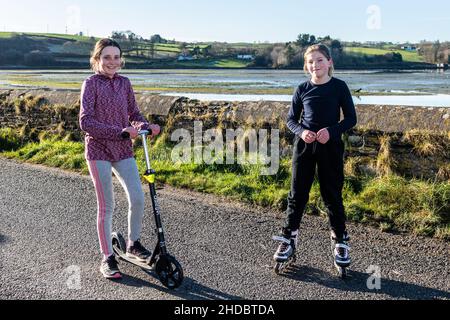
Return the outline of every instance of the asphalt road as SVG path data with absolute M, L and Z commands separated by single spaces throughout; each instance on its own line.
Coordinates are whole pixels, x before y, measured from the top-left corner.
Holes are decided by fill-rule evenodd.
M 166 187 L 158 191 L 169 251 L 183 264 L 185 276 L 182 286 L 172 291 L 162 286 L 158 279 L 135 266 L 123 262 L 119 265 L 124 275 L 123 281 L 115 282 L 104 279 L 99 272 L 100 256 L 96 230 L 96 201 L 92 182 L 88 176 L 0 159 L 0 299 L 170 299 L 206 300 L 213 299 L 268 299 L 273 300 L 302 299 L 450 299 L 450 246 L 448 242 L 408 235 L 384 233 L 366 226 L 350 224 L 352 266 L 349 279 L 343 280 L 336 277 L 332 264 L 327 222 L 323 217 L 306 216 L 301 227 L 297 263 L 282 276 L 273 273 L 272 255 L 278 244 L 271 239 L 282 224 L 281 214 L 270 210 L 252 207 L 209 195 Z M 125 233 L 127 205 L 125 194 L 116 180 L 116 207 L 113 229 Z M 153 247 L 155 240 L 152 214 L 149 206 L 141 239 L 145 246 Z M 151 205 L 146 187 L 146 206 Z

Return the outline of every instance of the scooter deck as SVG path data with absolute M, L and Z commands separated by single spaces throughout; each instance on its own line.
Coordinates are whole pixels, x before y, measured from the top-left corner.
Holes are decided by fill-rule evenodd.
M 119 258 L 125 261 L 135 265 L 139 267 L 148 271 L 153 271 L 154 269 L 154 265 L 149 265 L 150 257 L 148 258 L 148 262 L 143 262 L 139 260 L 132 258 L 128 257 L 125 253 L 121 252 L 119 254 Z

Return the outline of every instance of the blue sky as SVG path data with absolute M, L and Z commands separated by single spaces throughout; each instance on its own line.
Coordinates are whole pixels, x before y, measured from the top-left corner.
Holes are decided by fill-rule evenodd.
M 65 0 L 0 0 L 0 31 L 19 31 L 63 33 L 67 32 L 71 34 L 82 31 L 86 34 L 102 37 L 110 35 L 112 30 L 131 30 L 147 39 L 153 34 L 159 34 L 165 38 L 182 41 L 271 42 L 285 42 L 295 40 L 300 33 L 309 33 L 318 36 L 329 36 L 346 41 L 368 41 L 417 42 L 421 40 L 433 40 L 450 41 L 450 1 L 436 0 L 418 1 L 404 0 L 351 0 L 335 1 L 321 0 L 317 1 L 291 0 L 229 0 L 225 1 L 203 0 L 138 0 L 129 2 L 113 0 L 106 1 L 80 0 L 69 1 Z

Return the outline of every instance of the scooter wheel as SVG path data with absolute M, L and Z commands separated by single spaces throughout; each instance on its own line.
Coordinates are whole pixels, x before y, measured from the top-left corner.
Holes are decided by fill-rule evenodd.
M 112 235 L 112 244 L 113 250 L 116 255 L 116 256 L 120 257 L 122 252 L 122 254 L 126 252 L 126 243 L 124 237 L 118 232 L 113 232 Z
M 174 289 L 180 286 L 184 278 L 183 274 L 183 270 L 181 266 L 177 260 L 173 256 L 169 255 L 161 255 L 157 261 L 155 267 L 155 271 L 159 279 L 163 285 L 170 289 Z

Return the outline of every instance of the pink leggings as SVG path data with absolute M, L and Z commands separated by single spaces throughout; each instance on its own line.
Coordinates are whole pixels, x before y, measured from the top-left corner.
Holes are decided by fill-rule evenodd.
M 99 160 L 88 161 L 88 165 L 91 177 L 93 181 L 97 198 L 97 228 L 101 251 L 105 258 L 113 254 L 111 239 L 112 217 L 115 205 L 112 178 L 112 172 L 116 175 L 126 193 L 129 205 L 128 218 L 128 241 L 135 241 L 139 239 L 142 228 L 142 221 L 144 210 L 144 195 L 135 159 L 133 157 L 116 162 L 103 161 Z

